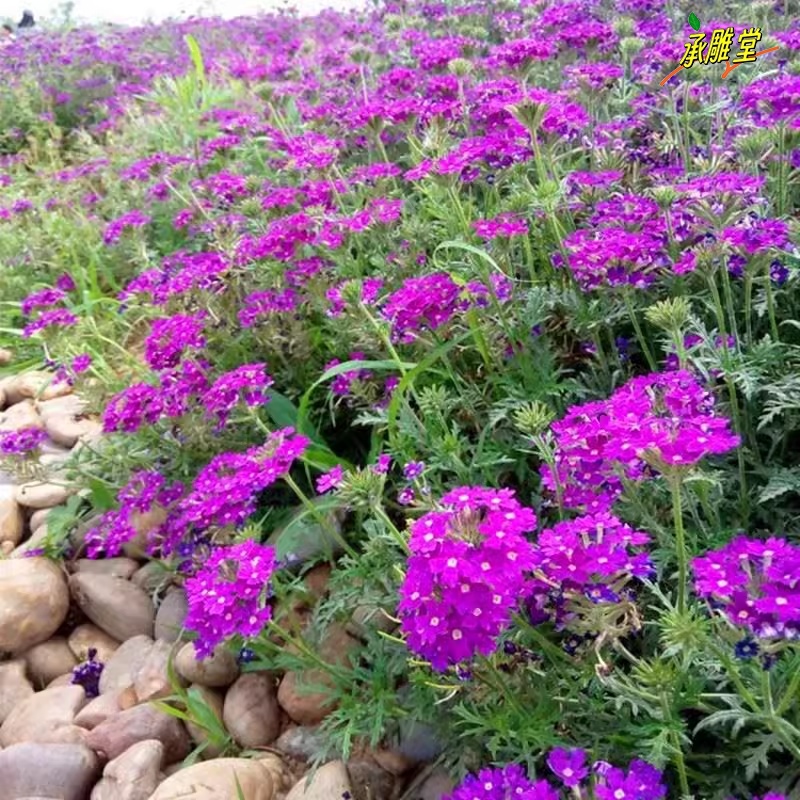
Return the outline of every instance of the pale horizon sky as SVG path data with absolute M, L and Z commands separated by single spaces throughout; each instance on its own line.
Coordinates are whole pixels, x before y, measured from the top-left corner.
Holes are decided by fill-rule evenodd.
M 128 3 L 111 0 L 73 0 L 72 18 L 78 23 L 109 22 L 130 25 L 140 24 L 149 19 L 159 21 L 171 17 L 184 18 L 188 16 L 216 16 L 231 18 L 273 11 L 287 4 L 276 0 L 133 0 Z M 23 9 L 29 8 L 37 19 L 59 15 L 59 7 L 63 6 L 63 0 L 17 0 L 18 9 L 14 11 L 10 4 L 5 5 L 4 14 L 17 22 L 21 19 Z M 289 5 L 295 6 L 301 14 L 314 14 L 325 8 L 342 10 L 363 4 L 360 0 L 290 0 Z

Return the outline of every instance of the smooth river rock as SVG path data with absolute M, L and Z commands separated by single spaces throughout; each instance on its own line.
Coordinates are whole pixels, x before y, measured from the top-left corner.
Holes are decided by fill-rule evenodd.
M 118 757 L 108 763 L 103 772 L 103 777 L 92 791 L 90 800 L 147 800 L 157 787 L 164 753 L 164 746 L 158 740 L 146 740 L 134 744 Z
M 86 703 L 85 693 L 82 687 L 74 685 L 48 688 L 31 696 L 16 706 L 7 717 L 0 728 L 0 744 L 4 747 L 24 742 L 82 744 L 86 732 L 73 724 L 76 714 Z
M 26 665 L 22 659 L 0 663 L 0 726 L 15 707 L 34 695 L 33 686 L 26 676 Z
M 58 744 L 20 743 L 7 748 L 0 752 L 0 800 L 15 800 L 23 798 L 49 798 L 61 800 L 86 800 L 100 770 L 98 758 L 89 748 L 79 744 Z
M 150 597 L 145 591 L 126 580 L 102 574 L 76 573 L 69 580 L 70 592 L 81 609 L 91 621 L 115 639 L 125 641 L 138 635 L 146 635 L 152 638 L 154 630 L 155 607 Z
M 185 729 L 178 719 L 159 710 L 151 704 L 142 704 L 114 714 L 89 731 L 86 737 L 86 744 L 109 760 L 113 760 L 121 755 L 130 747 L 138 742 L 155 739 L 161 742 L 164 747 L 164 764 L 168 765 L 181 760 L 187 756 L 190 750 L 189 739 Z
M 193 643 L 186 643 L 179 650 L 175 659 L 175 667 L 177 672 L 190 682 L 214 688 L 229 686 L 238 677 L 239 669 L 235 657 L 229 650 L 222 646 L 216 648 L 210 657 L 202 660 L 197 658 Z
M 238 744 L 246 748 L 256 748 L 271 744 L 279 736 L 281 724 L 281 710 L 277 700 L 275 682 L 271 675 L 259 672 L 242 674 L 226 692 L 223 710 L 223 720 L 226 728 L 234 738 Z
M 345 764 L 341 761 L 332 761 L 320 767 L 316 772 L 303 777 L 295 785 L 284 800 L 332 800 L 352 796 L 352 789 L 350 779 Z
M 0 560 L 0 651 L 22 652 L 49 638 L 63 623 L 69 608 L 69 593 L 64 575 L 54 563 L 45 558 L 32 558 Z
M 236 758 L 222 758 L 199 763 L 174 773 L 150 796 L 149 800 L 238 800 L 237 780 L 245 800 L 274 800 L 275 788 L 271 772 L 255 760 Z M 325 800 L 340 800 L 340 797 L 329 796 Z

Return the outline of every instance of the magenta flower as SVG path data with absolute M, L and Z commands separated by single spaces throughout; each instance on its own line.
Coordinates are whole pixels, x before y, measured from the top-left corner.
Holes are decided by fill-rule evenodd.
M 319 477 L 316 482 L 316 488 L 318 493 L 322 494 L 336 488 L 341 484 L 343 477 L 343 467 L 338 465 Z
M 216 548 L 203 566 L 185 584 L 188 606 L 185 626 L 199 636 L 194 643 L 196 653 L 201 660 L 211 655 L 215 648 L 234 636 L 256 637 L 271 619 L 272 610 L 269 604 L 270 595 L 269 582 L 275 570 L 275 552 L 273 548 L 249 540 L 236 545 Z
M 145 358 L 150 367 L 156 370 L 168 369 L 177 366 L 185 349 L 200 349 L 205 346 L 206 340 L 203 334 L 205 315 L 203 311 L 193 315 L 179 315 L 153 320 L 151 327 L 151 331 L 145 342 Z
M 521 766 L 514 764 L 499 768 L 487 768 L 474 775 L 469 776 L 450 794 L 442 800 L 518 800 L 559 800 L 559 793 L 546 781 L 531 781 Z
M 28 427 L 12 431 L 0 432 L 0 454 L 7 455 L 27 455 L 38 450 L 41 446 L 48 438 L 47 433 L 39 427 Z
M 784 539 L 775 537 L 761 541 L 738 536 L 725 546 L 694 559 L 692 563 L 695 577 L 695 591 L 723 613 L 732 623 L 746 629 L 758 638 L 795 640 L 800 637 L 800 589 L 797 585 L 797 577 L 800 573 L 800 548 Z
M 488 655 L 495 650 L 498 636 L 510 625 L 512 612 L 518 605 L 534 561 L 534 549 L 523 535 L 536 527 L 536 517 L 532 509 L 520 506 L 511 490 L 460 487 L 441 498 L 441 509 L 425 515 L 412 524 L 407 574 L 400 589 L 401 598 L 398 608 L 409 648 L 430 661 L 435 670 L 444 671 L 451 665 L 470 659 L 477 653 Z
M 549 767 L 568 788 L 579 786 L 589 773 L 589 769 L 586 763 L 586 751 L 579 749 L 567 750 L 563 748 L 555 748 L 548 753 L 547 762 Z
M 240 401 L 249 407 L 261 406 L 269 400 L 265 392 L 275 381 L 266 373 L 266 364 L 245 364 L 220 376 L 203 396 L 202 401 L 207 416 L 216 417 L 220 425 L 224 425 L 230 413 Z

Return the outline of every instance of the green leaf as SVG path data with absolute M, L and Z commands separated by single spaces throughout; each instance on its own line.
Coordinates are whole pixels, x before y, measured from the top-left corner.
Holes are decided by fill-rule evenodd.
M 770 477 L 768 483 L 762 490 L 759 496 L 759 503 L 765 503 L 771 501 L 787 493 L 800 493 L 800 474 L 795 470 L 783 469 Z
M 696 31 L 698 31 L 700 27 L 700 21 L 694 13 L 690 13 L 688 19 L 690 26 Z
M 267 414 L 274 423 L 282 428 L 289 427 L 299 430 L 299 411 L 296 405 L 281 393 L 270 390 L 268 394 L 269 400 L 265 407 Z M 318 430 L 308 422 L 303 433 L 314 442 L 330 450 Z
M 202 54 L 198 43 L 193 35 L 187 34 L 184 38 L 188 48 L 190 56 L 194 66 L 196 77 L 201 84 L 205 83 L 205 69 Z
M 325 371 L 321 377 L 310 386 L 301 399 L 297 414 L 297 423 L 296 428 L 298 432 L 311 438 L 312 425 L 309 420 L 308 413 L 312 394 L 315 389 L 338 375 L 350 371 L 362 369 L 374 369 L 397 370 L 401 367 L 410 370 L 417 366 L 415 363 L 405 362 L 397 362 L 393 360 L 374 360 L 366 361 L 351 360 L 334 366 Z
M 89 486 L 91 493 L 92 504 L 98 509 L 105 511 L 113 508 L 116 504 L 116 499 L 114 495 L 102 481 L 93 478 L 89 480 Z
M 313 513 L 310 509 L 302 508 L 283 527 L 276 530 L 269 536 L 268 543 L 274 546 L 278 560 L 290 559 L 304 562 L 324 553 L 336 552 L 338 544 L 331 534 L 321 527 L 313 517 Z M 310 501 L 319 513 L 325 514 L 339 507 L 339 502 L 327 499 L 314 499 Z M 338 523 L 331 517 L 331 524 L 338 529 Z

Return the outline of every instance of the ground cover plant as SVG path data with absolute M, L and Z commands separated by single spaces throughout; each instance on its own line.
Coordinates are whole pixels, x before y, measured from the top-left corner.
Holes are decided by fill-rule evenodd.
M 360 13 L 191 21 L 131 30 L 79 30 L 16 41 L 0 52 L 0 271 L 2 338 L 22 366 L 50 368 L 89 399 L 108 436 L 74 456 L 69 473 L 82 489 L 43 549 L 53 559 L 113 557 L 135 540 L 188 595 L 188 630 L 201 657 L 231 647 L 247 670 L 314 669 L 330 700 L 320 755 L 394 741 L 413 725 L 429 731 L 431 752 L 460 782 L 452 798 L 776 798 L 800 796 L 800 317 L 797 238 L 800 155 L 800 27 L 794 2 L 659 4 L 644 0 L 497 3 L 387 3 Z M 778 49 L 723 76 L 722 64 L 694 64 L 660 85 L 687 53 L 693 12 L 700 31 L 742 30 L 761 29 L 757 50 Z M 330 625 L 352 619 L 358 610 L 360 646 L 345 660 L 329 663 L 318 647 Z M 3 470 L 25 472 L 42 441 L 35 430 L 2 436 Z M 327 592 L 297 623 L 307 570 L 326 561 L 332 568 Z M 93 659 L 78 676 L 90 687 L 98 672 Z

